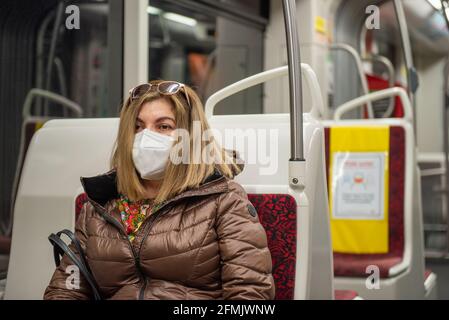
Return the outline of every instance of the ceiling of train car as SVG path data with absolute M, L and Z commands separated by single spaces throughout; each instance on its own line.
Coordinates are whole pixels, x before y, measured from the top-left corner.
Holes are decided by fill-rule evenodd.
M 268 22 L 269 0 L 246 0 L 242 1 L 232 0 L 176 0 L 151 0 L 150 6 L 152 6 L 163 9 L 164 11 L 175 12 L 179 14 L 195 18 L 200 21 L 212 16 L 221 16 L 243 24 L 251 24 L 260 29 L 264 29 Z
M 413 51 L 414 53 L 422 56 L 437 55 L 445 55 L 449 54 L 449 33 L 443 15 L 435 9 L 428 1 L 406 0 L 404 6 L 410 34 Z M 399 32 L 393 2 L 389 1 L 381 5 L 381 29 L 375 33 L 377 39 L 391 44 L 398 43 L 399 39 Z
M 395 45 L 399 43 L 399 30 L 393 3 L 393 1 L 377 0 L 347 0 L 342 2 L 338 10 L 335 28 L 335 41 L 347 43 L 359 49 L 360 42 L 359 42 L 365 15 L 365 11 L 368 6 L 373 4 L 379 6 L 381 11 L 381 29 L 375 31 L 375 38 L 382 42 Z M 426 0 L 404 0 L 404 6 L 414 53 L 422 56 L 437 55 L 445 55 L 449 54 L 449 36 L 443 15 L 439 12 Z M 359 27 L 354 28 L 354 24 Z

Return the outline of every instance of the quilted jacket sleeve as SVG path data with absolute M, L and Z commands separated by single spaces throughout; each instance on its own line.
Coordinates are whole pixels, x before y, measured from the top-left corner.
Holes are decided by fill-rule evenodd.
M 69 273 L 73 264 L 69 258 L 65 255 L 64 255 L 59 266 L 56 269 L 49 284 L 44 293 L 44 300 L 85 300 L 92 299 L 93 297 L 89 284 L 86 282 L 82 274 L 79 274 L 79 287 L 76 282 L 71 280 L 75 277 Z M 87 203 L 83 206 L 75 226 L 75 235 L 81 244 L 83 250 L 85 250 L 87 238 L 86 227 L 87 214 L 89 203 Z M 69 246 L 75 253 L 76 251 L 75 247 Z
M 216 228 L 219 239 L 219 245 L 222 264 L 222 273 L 223 299 L 230 299 L 243 300 L 250 299 L 274 299 L 275 288 L 272 273 L 272 262 L 270 253 L 267 246 L 267 240 L 265 231 L 254 212 L 245 192 L 242 187 L 235 182 L 230 181 L 230 191 L 224 194 L 219 197 L 217 206 L 218 210 L 217 217 Z

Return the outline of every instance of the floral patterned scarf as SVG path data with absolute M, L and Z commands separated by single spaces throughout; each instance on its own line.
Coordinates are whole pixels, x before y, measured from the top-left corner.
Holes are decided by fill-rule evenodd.
M 137 231 L 146 217 L 147 212 L 150 212 L 153 204 L 153 200 L 149 199 L 133 202 L 129 200 L 126 196 L 121 194 L 117 202 L 117 206 L 120 212 L 122 220 L 125 226 L 128 237 L 130 241 L 133 241 L 135 237 Z

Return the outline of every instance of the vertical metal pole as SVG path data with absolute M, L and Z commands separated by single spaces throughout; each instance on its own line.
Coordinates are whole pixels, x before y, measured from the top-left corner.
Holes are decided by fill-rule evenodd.
M 446 248 L 445 255 L 449 254 L 449 221 L 448 217 L 449 211 L 449 117 L 449 56 L 446 61 L 444 72 L 444 95 L 443 118 L 443 141 L 444 145 L 445 165 L 445 184 L 444 188 L 445 202 L 445 214 L 444 218 L 446 223 Z M 449 32 L 449 18 L 447 14 L 446 15 L 446 10 L 449 10 L 449 3 L 445 0 L 441 0 L 442 8 L 442 13 L 446 22 L 447 28 Z
M 443 189 L 444 190 L 445 206 L 445 211 L 443 214 L 447 229 L 446 230 L 446 248 L 445 255 L 449 254 L 449 221 L 448 217 L 449 211 L 449 117 L 449 92 L 448 88 L 449 76 L 449 58 L 447 58 L 446 63 L 444 70 L 444 95 L 443 118 L 443 138 L 445 162 L 444 179 L 445 185 Z M 448 22 L 448 28 L 449 26 L 449 20 Z
M 123 76 L 124 28 L 124 0 L 109 0 L 109 7 L 107 43 L 108 45 L 107 53 L 108 57 L 107 67 L 108 71 L 107 88 L 107 102 L 105 106 L 107 109 L 107 116 L 115 116 L 119 114 L 120 110 L 120 103 L 124 100 L 123 93 Z
M 290 104 L 290 119 L 291 141 L 291 157 L 290 161 L 304 161 L 303 134 L 303 101 L 300 50 L 298 30 L 296 22 L 296 7 L 295 0 L 283 0 L 283 5 L 285 28 L 286 29 L 288 62 L 289 66 Z
M 46 78 L 44 90 L 51 91 L 51 84 L 53 67 L 56 47 L 58 40 L 58 34 L 62 21 L 62 17 L 64 13 L 64 1 L 59 2 L 56 10 L 56 14 L 52 32 L 52 36 L 47 64 L 46 73 Z M 48 101 L 45 101 L 44 108 L 44 115 L 48 117 L 49 111 Z
M 395 10 L 396 15 L 399 26 L 402 45 L 403 46 L 404 60 L 406 65 L 407 73 L 407 80 L 408 84 L 407 87 L 410 99 L 412 103 L 413 109 L 413 121 L 415 136 L 415 143 L 417 143 L 417 132 L 416 109 L 416 99 L 415 94 L 419 86 L 419 82 L 416 70 L 414 64 L 409 34 L 408 29 L 407 22 L 403 5 L 402 0 L 394 0 L 394 4 Z
M 289 186 L 294 194 L 301 212 L 297 219 L 297 230 L 301 235 L 301 239 L 311 239 L 310 234 L 312 227 L 307 225 L 305 218 L 309 216 L 309 200 L 305 192 L 306 186 L 306 162 L 304 158 L 303 127 L 303 104 L 302 81 L 300 51 L 299 39 L 296 14 L 296 0 L 283 0 L 283 6 L 287 48 L 288 61 L 290 102 L 290 125 L 291 147 L 291 155 L 288 166 Z M 311 261 L 310 245 L 305 241 L 300 241 L 296 243 L 296 258 L 303 262 L 300 267 L 295 266 L 295 280 L 296 286 L 294 292 L 294 299 L 307 299 L 310 295 L 310 280 L 312 276 L 310 271 Z
M 37 34 L 36 57 L 37 61 L 36 62 L 36 88 L 44 89 L 44 80 L 46 76 L 44 69 L 45 61 L 44 46 L 45 34 L 50 23 L 54 19 L 56 15 L 56 11 L 51 11 L 45 18 L 40 26 Z M 34 114 L 38 115 L 42 115 L 42 105 L 43 101 L 41 98 L 37 98 L 35 105 Z

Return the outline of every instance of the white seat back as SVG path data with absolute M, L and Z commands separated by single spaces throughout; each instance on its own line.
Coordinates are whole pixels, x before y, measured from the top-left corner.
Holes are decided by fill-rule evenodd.
M 248 193 L 261 194 L 290 194 L 295 198 L 298 205 L 297 216 L 298 242 L 300 246 L 297 256 L 297 269 L 306 274 L 301 278 L 296 279 L 295 298 L 300 299 L 333 299 L 333 289 L 332 282 L 333 276 L 330 238 L 324 151 L 324 131 L 322 125 L 309 114 L 304 114 L 304 140 L 306 164 L 306 187 L 305 191 L 308 199 L 307 210 L 296 192 L 290 189 L 288 183 L 288 165 L 290 150 L 290 139 L 289 114 L 265 114 L 260 115 L 215 116 L 210 119 L 211 126 L 225 136 L 227 132 L 234 132 L 235 139 L 224 139 L 223 146 L 230 149 L 236 149 L 245 161 L 245 170 L 237 178 Z M 258 132 L 257 139 L 249 140 L 250 132 Z M 246 141 L 246 143 L 237 148 L 233 141 Z M 253 163 L 254 156 L 262 154 L 259 163 Z
M 69 120 L 80 126 L 67 127 L 43 128 L 36 133 L 31 142 L 24 165 L 15 204 L 11 252 L 5 299 L 41 299 L 55 268 L 53 259 L 51 246 L 47 238 L 52 233 L 66 227 L 73 230 L 75 221 L 74 209 L 76 196 L 83 191 L 80 182 L 80 176 L 90 176 L 105 172 L 109 169 L 109 162 L 118 126 L 118 119 L 109 119 L 107 126 L 95 126 L 95 120 L 92 126 L 83 126 L 85 120 Z

